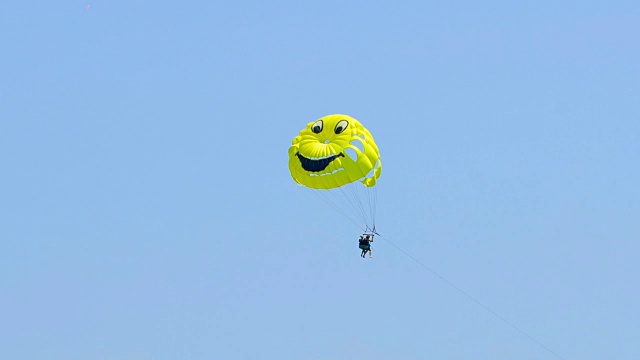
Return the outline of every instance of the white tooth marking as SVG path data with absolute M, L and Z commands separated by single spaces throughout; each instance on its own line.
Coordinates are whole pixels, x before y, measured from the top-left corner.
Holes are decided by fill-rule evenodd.
M 303 155 L 302 156 L 308 159 L 313 160 L 321 160 L 329 158 L 333 156 L 335 156 L 338 154 L 332 154 L 330 155 L 329 155 L 321 157 L 314 157 Z
M 323 176 L 332 175 L 340 171 L 343 171 L 344 169 L 345 168 L 340 168 L 335 170 L 334 170 L 331 172 L 321 173 L 323 174 L 310 173 L 309 176 Z

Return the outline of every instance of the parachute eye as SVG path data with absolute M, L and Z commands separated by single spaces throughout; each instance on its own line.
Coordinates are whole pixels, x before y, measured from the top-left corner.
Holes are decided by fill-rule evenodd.
M 323 131 L 323 121 L 321 120 L 319 120 L 315 122 L 311 127 L 312 132 L 316 133 L 317 134 Z
M 338 122 L 334 130 L 335 134 L 339 134 L 343 132 L 348 126 L 348 121 L 344 120 L 342 120 Z

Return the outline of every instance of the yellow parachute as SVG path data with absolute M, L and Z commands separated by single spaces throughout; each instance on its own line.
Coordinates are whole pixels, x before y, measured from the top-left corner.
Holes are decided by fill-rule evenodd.
M 340 211 L 344 210 L 340 203 L 346 202 L 348 208 L 353 208 L 362 219 L 368 228 L 375 226 L 375 204 L 377 199 L 376 184 L 382 169 L 379 151 L 371 133 L 357 120 L 350 116 L 342 114 L 331 114 L 309 123 L 293 140 L 288 152 L 289 156 L 289 168 L 292 178 L 299 184 L 315 190 Z

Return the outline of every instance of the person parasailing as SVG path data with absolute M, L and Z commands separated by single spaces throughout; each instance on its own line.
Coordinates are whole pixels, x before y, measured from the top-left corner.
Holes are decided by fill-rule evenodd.
M 291 176 L 296 183 L 310 189 L 346 218 L 361 228 L 366 225 L 367 229 L 363 235 L 363 241 L 367 239 L 367 252 L 371 255 L 370 249 L 373 236 L 368 224 L 375 224 L 377 197 L 377 185 L 382 169 L 380 153 L 371 133 L 356 118 L 343 114 L 331 114 L 310 122 L 293 139 L 288 152 L 289 158 L 288 165 Z
M 372 258 L 371 242 L 373 242 L 373 235 L 368 234 L 364 234 L 360 236 L 359 243 L 359 247 L 362 251 L 360 256 L 364 259 L 368 251 L 369 257 Z

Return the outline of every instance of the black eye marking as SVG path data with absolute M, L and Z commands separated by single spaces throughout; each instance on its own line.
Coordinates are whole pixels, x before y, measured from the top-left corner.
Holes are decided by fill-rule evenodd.
M 312 132 L 316 133 L 317 134 L 323 131 L 323 121 L 321 120 L 319 120 L 315 122 L 311 127 Z
M 348 121 L 344 120 L 342 120 L 338 122 L 334 130 L 335 134 L 339 134 L 343 132 L 348 126 Z

